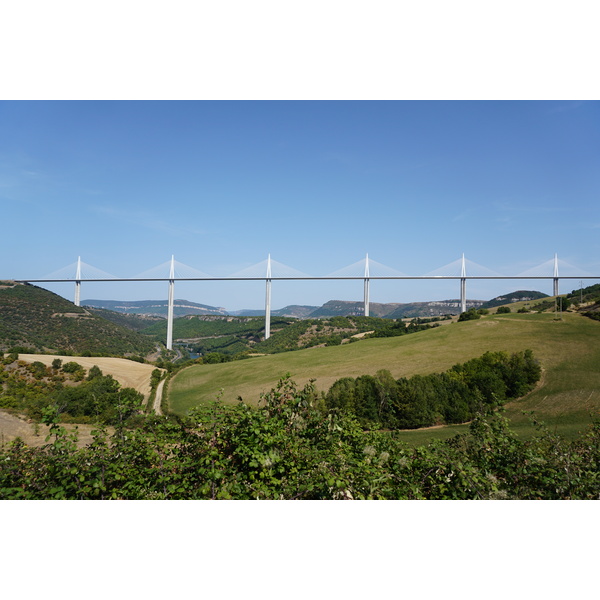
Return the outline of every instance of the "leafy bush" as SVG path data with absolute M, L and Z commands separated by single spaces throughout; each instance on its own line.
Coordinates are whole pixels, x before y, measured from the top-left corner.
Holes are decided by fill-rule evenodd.
M 162 372 L 158 369 L 154 369 L 151 374 L 151 381 L 150 379 L 151 388 L 154 389 L 157 387 L 162 378 Z
M 35 379 L 41 379 L 48 375 L 46 365 L 39 361 L 35 361 L 27 366 L 27 370 L 32 374 Z
M 496 314 L 506 314 L 511 313 L 511 308 L 507 306 L 501 306 L 497 308 Z
M 90 369 L 88 373 L 87 380 L 90 381 L 96 378 L 96 377 L 100 377 L 104 375 L 103 374 L 100 368 L 96 365 L 95 365 L 90 368 Z
M 232 356 L 218 352 L 212 352 L 205 354 L 202 358 L 202 362 L 208 364 L 215 364 L 219 363 L 228 362 L 232 360 Z
M 129 417 L 140 408 L 144 396 L 131 388 L 121 388 L 120 384 L 110 375 L 102 375 L 100 369 L 100 375 L 94 370 L 94 376 L 78 386 L 64 388 L 51 395 L 52 405 L 56 406 L 59 413 L 63 413 L 75 418 L 82 417 L 91 417 L 95 421 L 110 424 L 114 424 Z
M 475 308 L 472 308 L 467 311 L 460 314 L 458 320 L 460 322 L 464 321 L 475 320 L 481 318 L 481 314 L 479 314 Z

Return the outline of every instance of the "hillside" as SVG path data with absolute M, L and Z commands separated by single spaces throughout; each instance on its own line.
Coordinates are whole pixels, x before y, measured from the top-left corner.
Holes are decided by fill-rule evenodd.
M 174 319 L 173 324 L 173 339 L 188 346 L 194 352 L 202 352 L 218 351 L 228 353 L 242 351 L 248 348 L 251 342 L 257 342 L 264 337 L 264 318 L 256 317 L 185 316 Z M 154 324 L 143 330 L 145 334 L 162 341 L 166 340 L 167 326 L 166 320 Z M 272 319 L 271 324 L 273 331 L 290 323 L 292 319 Z M 236 347 L 229 347 L 234 343 Z
M 460 300 L 456 299 L 446 300 L 398 304 L 396 309 L 386 314 L 385 318 L 391 319 L 398 318 L 429 317 L 448 315 L 458 315 L 461 311 L 461 307 Z M 471 308 L 481 308 L 485 301 L 480 300 L 473 300 L 467 299 L 466 304 L 467 310 Z
M 354 301 L 330 300 L 309 315 L 310 318 L 314 318 L 340 316 L 364 316 L 364 302 Z M 369 306 L 371 315 L 375 317 L 383 317 L 394 310 L 399 304 L 383 304 L 371 302 Z
M 337 379 L 375 373 L 381 369 L 388 369 L 394 378 L 445 371 L 454 365 L 480 356 L 487 351 L 505 351 L 509 353 L 531 349 L 543 368 L 542 385 L 524 399 L 515 402 L 509 407 L 508 414 L 514 424 L 521 425 L 528 421 L 521 411 L 533 410 L 542 418 L 562 429 L 582 426 L 590 421 L 590 412 L 600 411 L 600 323 L 573 313 L 564 313 L 562 321 L 556 321 L 552 314 L 488 315 L 479 320 L 453 324 L 401 337 L 365 340 L 357 344 L 301 350 L 294 352 L 256 357 L 252 359 L 221 364 L 193 366 L 183 370 L 172 380 L 169 391 L 169 399 L 172 411 L 182 414 L 193 406 L 216 398 L 220 390 L 224 389 L 222 401 L 235 403 L 240 396 L 250 403 L 257 403 L 261 394 L 272 388 L 278 379 L 288 372 L 301 385 L 314 378 L 318 390 L 326 391 Z
M 125 355 L 129 354 L 146 355 L 155 348 L 155 343 L 148 338 L 93 314 L 85 309 L 77 306 L 58 295 L 33 285 L 4 282 L 0 289 L 0 350 L 5 351 L 13 347 L 23 347 L 40 352 L 70 353 L 96 355 Z
M 112 311 L 130 314 L 145 315 L 150 315 L 166 317 L 168 313 L 168 300 L 163 300 L 124 301 L 108 300 L 83 300 L 80 304 L 91 307 L 107 309 Z M 192 314 L 197 315 L 227 315 L 226 309 L 196 303 L 181 299 L 174 299 L 174 316 L 183 316 Z
M 537 291 L 523 290 L 519 290 L 511 293 L 499 296 L 481 305 L 481 308 L 492 308 L 503 305 L 507 305 L 518 302 L 530 302 L 544 298 L 548 298 L 548 295 Z
M 93 314 L 126 328 L 131 329 L 138 332 L 149 327 L 154 324 L 165 320 L 164 318 L 154 315 L 143 315 L 123 313 L 101 308 L 95 308 L 85 305 L 82 306 Z
M 352 340 L 353 336 L 373 332 L 374 336 L 383 337 L 411 333 L 417 329 L 429 326 L 421 323 L 415 323 L 407 326 L 404 322 L 374 317 L 338 317 L 315 319 L 271 318 L 271 337 L 265 341 L 264 317 L 234 317 L 188 316 L 175 319 L 173 323 L 173 336 L 178 345 L 184 345 L 189 352 L 201 354 L 206 360 L 206 354 L 216 352 L 226 355 L 241 353 L 275 353 L 323 345 L 337 345 Z M 144 334 L 151 336 L 156 340 L 164 342 L 166 338 L 166 323 L 162 321 L 143 330 Z
M 371 316 L 390 319 L 440 316 L 450 314 L 456 315 L 460 313 L 460 300 L 450 300 L 404 303 L 370 303 L 369 307 Z M 364 314 L 364 303 L 359 301 L 351 301 L 331 300 L 310 314 L 307 318 L 316 318 L 338 316 L 358 316 Z M 479 308 L 484 304 L 484 300 L 467 300 L 467 308 Z

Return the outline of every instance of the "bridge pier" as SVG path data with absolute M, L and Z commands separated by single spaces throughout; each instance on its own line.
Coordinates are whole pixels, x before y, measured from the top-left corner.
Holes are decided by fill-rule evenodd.
M 81 285 L 81 281 L 77 280 L 76 279 L 75 285 L 75 289 L 74 302 L 75 306 L 80 306 Z
M 466 312 L 466 306 L 467 302 L 466 293 L 466 267 L 464 254 L 463 252 L 462 257 L 460 288 L 460 293 L 461 313 Z
M 166 345 L 168 351 L 173 349 L 173 324 L 174 302 L 174 257 L 172 255 L 169 279 L 168 304 L 167 327 L 167 341 Z
M 81 286 L 81 261 L 80 257 L 78 257 L 76 273 L 75 290 L 74 302 L 75 306 L 80 306 Z
M 369 261 L 368 254 L 367 252 L 365 262 L 365 268 L 364 291 L 364 316 L 368 317 L 370 314 L 370 288 L 369 290 L 370 283 L 369 274 L 370 276 L 369 269 Z
M 559 282 L 558 261 L 557 254 L 555 253 L 554 261 L 553 284 L 553 296 L 558 296 L 559 294 Z
M 265 340 L 270 337 L 270 330 L 271 308 L 271 261 L 269 253 L 267 261 L 266 288 L 265 301 Z

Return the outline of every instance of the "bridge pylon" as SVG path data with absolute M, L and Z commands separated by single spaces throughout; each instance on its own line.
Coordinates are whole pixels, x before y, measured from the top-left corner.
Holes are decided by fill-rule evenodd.
M 271 264 L 271 258 L 269 253 L 268 256 L 267 262 L 266 281 L 265 306 L 265 340 L 270 337 L 270 330 L 271 308 L 271 279 L 272 275 Z
M 169 278 L 168 303 L 167 328 L 167 341 L 166 346 L 168 350 L 173 350 L 173 324 L 174 302 L 174 281 L 175 277 L 174 266 L 174 255 L 172 255 Z
M 461 313 L 466 312 L 466 306 L 467 302 L 466 293 L 466 269 L 465 256 L 463 252 L 462 256 L 461 267 L 460 292 Z
M 369 274 L 370 276 L 369 267 L 369 258 L 367 252 L 365 260 L 364 285 L 364 316 L 368 317 L 370 313 L 370 292 L 369 287 L 370 283 Z
M 559 281 L 558 260 L 557 253 L 555 253 L 554 258 L 553 284 L 553 296 L 558 296 L 559 294 Z
M 75 306 L 80 306 L 81 290 L 81 260 L 80 255 L 78 258 L 75 279 L 75 291 L 74 302 Z

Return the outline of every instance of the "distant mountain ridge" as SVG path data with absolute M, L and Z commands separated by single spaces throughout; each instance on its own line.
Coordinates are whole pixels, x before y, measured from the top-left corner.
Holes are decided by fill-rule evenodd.
M 284 317 L 291 317 L 301 319 L 310 318 L 313 312 L 319 309 L 319 306 L 301 305 L 289 305 L 281 309 L 274 310 L 270 311 L 273 316 Z M 236 316 L 263 316 L 265 311 L 264 310 L 245 309 L 241 310 L 235 311 L 230 311 L 230 314 Z
M 81 301 L 82 306 L 105 309 L 128 314 L 147 315 L 154 315 L 164 317 L 168 316 L 168 300 L 162 300 L 120 301 L 110 300 L 95 300 L 91 299 Z M 200 304 L 183 299 L 176 299 L 174 302 L 174 316 L 184 316 L 192 314 L 201 315 L 220 315 L 227 316 L 229 313 L 223 308 Z
M 373 302 L 369 303 L 370 316 L 390 319 L 440 316 L 448 314 L 458 315 L 461 311 L 460 299 L 446 299 L 433 301 L 402 303 L 379 303 Z M 360 301 L 329 300 L 321 306 L 301 305 L 291 305 L 271 311 L 272 317 L 279 317 L 303 319 L 324 318 L 339 316 L 364 316 L 364 303 Z M 100 300 L 84 300 L 81 305 L 93 308 L 104 309 L 127 314 L 166 317 L 168 310 L 167 300 L 128 301 Z M 191 315 L 198 315 L 260 317 L 264 315 L 264 309 L 248 309 L 228 311 L 224 308 L 201 304 L 178 298 L 174 303 L 174 316 L 179 317 Z M 488 300 L 467 299 L 465 308 L 489 308 L 520 301 L 531 301 L 548 296 L 540 292 L 527 290 L 519 290 Z
M 394 319 L 406 317 L 429 317 L 460 313 L 460 300 L 451 300 L 405 303 L 369 303 L 370 316 Z M 364 303 L 359 301 L 352 301 L 330 300 L 308 316 L 312 318 L 339 316 L 364 316 Z M 466 300 L 467 308 L 479 308 L 486 302 L 483 300 Z

